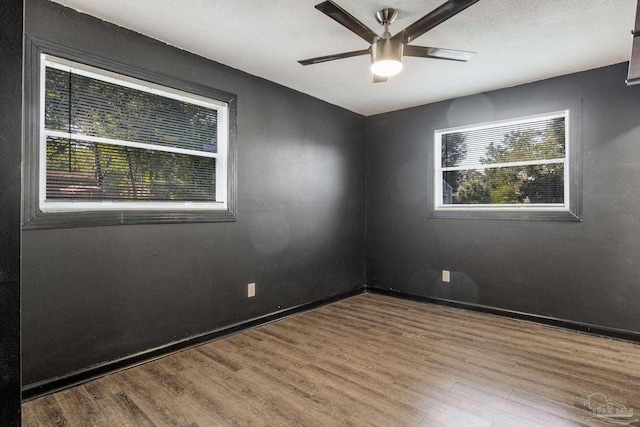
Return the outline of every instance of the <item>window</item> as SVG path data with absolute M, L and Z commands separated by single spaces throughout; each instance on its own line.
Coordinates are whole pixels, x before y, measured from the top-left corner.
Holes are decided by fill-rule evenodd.
M 40 169 L 42 184 L 40 188 L 40 207 L 42 211 L 118 209 L 226 209 L 226 193 L 227 109 L 225 104 L 118 75 L 43 54 L 41 63 L 44 74 L 42 98 L 44 112 L 41 116 Z
M 235 118 L 235 96 L 218 91 L 139 71 L 101 59 L 89 58 L 80 62 L 68 59 L 75 52 L 55 45 L 48 49 L 35 45 L 27 97 L 37 101 L 37 117 L 27 117 L 37 123 L 26 143 L 27 171 L 31 171 L 25 187 L 33 191 L 26 205 L 29 212 L 25 222 L 28 227 L 57 227 L 157 222 L 201 222 L 234 220 L 233 203 L 234 176 L 233 133 Z M 66 59 L 49 51 L 66 54 Z
M 557 214 L 568 214 L 576 220 L 576 215 L 572 211 L 572 192 L 579 190 L 572 185 L 569 127 L 570 110 L 563 110 L 557 112 L 504 121 L 441 130 L 435 131 L 435 164 L 434 213 L 443 213 L 447 217 L 473 217 L 475 213 L 484 218 L 496 217 L 496 213 L 524 215 L 527 220 L 539 213 L 544 218 L 550 218 Z

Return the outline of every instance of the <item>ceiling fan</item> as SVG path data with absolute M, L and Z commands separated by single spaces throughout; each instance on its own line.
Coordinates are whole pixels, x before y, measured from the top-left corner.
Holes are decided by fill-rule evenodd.
M 332 1 L 327 0 L 314 7 L 336 21 L 372 45 L 365 49 L 324 56 L 297 61 L 303 65 L 310 65 L 340 59 L 364 55 L 371 55 L 371 69 L 374 83 L 383 82 L 389 77 L 396 74 L 402 70 L 402 57 L 406 56 L 441 59 L 460 61 L 468 61 L 476 53 L 465 51 L 432 47 L 416 46 L 407 44 L 423 34 L 474 4 L 480 0 L 449 0 L 393 36 L 389 33 L 388 28 L 398 15 L 397 10 L 392 8 L 385 8 L 378 11 L 375 16 L 377 21 L 384 26 L 384 32 L 379 36 L 365 25 Z

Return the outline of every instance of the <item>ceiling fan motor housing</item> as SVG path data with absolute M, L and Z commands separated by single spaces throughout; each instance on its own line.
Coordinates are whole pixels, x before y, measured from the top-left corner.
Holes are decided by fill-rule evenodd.
M 372 44 L 371 49 L 371 59 L 372 63 L 374 63 L 381 59 L 393 59 L 402 62 L 403 50 L 404 46 L 402 42 L 397 40 L 391 39 L 379 38 Z

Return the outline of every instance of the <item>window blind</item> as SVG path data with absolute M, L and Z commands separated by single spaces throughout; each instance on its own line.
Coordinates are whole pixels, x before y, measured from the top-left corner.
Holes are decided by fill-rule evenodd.
M 47 66 L 45 70 L 44 118 L 46 145 L 46 199 L 175 201 L 216 201 L 216 158 L 218 154 L 218 110 L 153 93 Z
M 508 123 L 480 126 L 440 133 L 440 165 L 442 189 L 441 205 L 515 205 L 534 204 L 563 205 L 565 200 L 566 136 L 566 112 L 547 116 L 513 121 Z

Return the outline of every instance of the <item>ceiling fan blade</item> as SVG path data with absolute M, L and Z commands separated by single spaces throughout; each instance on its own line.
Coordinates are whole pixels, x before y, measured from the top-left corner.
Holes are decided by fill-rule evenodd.
M 473 52 L 441 48 L 405 45 L 403 55 L 407 56 L 428 58 L 443 59 L 457 61 L 468 61 L 477 53 Z
M 361 50 L 347 52 L 336 54 L 329 55 L 297 61 L 302 65 L 310 65 L 335 60 L 347 58 L 356 56 L 367 55 L 370 53 L 370 49 L 365 49 Z
M 366 41 L 371 44 L 377 38 L 377 34 L 375 33 L 365 25 L 339 6 L 330 0 L 328 0 L 314 6 L 315 8 L 322 12 L 354 33 Z
M 404 43 L 409 43 L 431 29 L 454 16 L 480 0 L 450 0 L 440 6 L 407 27 L 392 38 L 401 41 Z
M 379 76 L 375 74 L 373 74 L 373 83 L 378 83 L 385 82 L 389 79 L 388 78 L 383 76 Z

